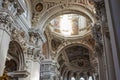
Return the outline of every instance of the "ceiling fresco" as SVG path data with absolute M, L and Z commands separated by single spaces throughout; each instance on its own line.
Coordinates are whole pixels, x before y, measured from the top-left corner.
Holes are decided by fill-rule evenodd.
M 50 21 L 49 26 L 52 32 L 53 32 L 59 35 L 66 37 L 70 37 L 74 36 L 72 37 L 77 36 L 81 36 L 87 33 L 89 31 L 87 30 L 90 26 L 91 25 L 90 20 L 85 17 L 81 15 L 75 14 L 65 14 L 60 16 L 59 16 Z

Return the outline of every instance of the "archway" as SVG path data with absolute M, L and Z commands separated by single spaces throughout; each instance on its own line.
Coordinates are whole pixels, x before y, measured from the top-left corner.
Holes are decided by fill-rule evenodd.
M 42 34 L 43 34 L 45 30 L 48 23 L 53 19 L 58 16 L 65 14 L 72 14 L 70 13 L 76 14 L 80 14 L 85 16 L 91 20 L 93 24 L 94 22 L 95 24 L 96 19 L 95 18 L 94 13 L 93 13 L 88 9 L 80 5 L 76 4 L 71 4 L 68 8 L 62 9 L 60 5 L 58 5 L 46 11 L 47 12 L 43 15 L 42 16 L 39 20 L 40 21 L 38 25 L 38 28 L 41 30 Z
M 13 79 L 19 80 L 18 79 L 18 77 L 23 77 L 21 76 L 20 75 L 19 71 L 24 71 L 25 65 L 25 63 L 23 51 L 21 47 L 18 42 L 14 41 L 11 41 L 9 44 L 8 55 L 7 56 L 5 68 L 5 72 L 9 75 L 7 76 L 11 76 L 8 78 Z M 19 72 L 18 73 L 18 74 L 15 73 Z
M 47 26 L 49 25 L 48 23 L 53 19 L 58 16 L 65 14 L 70 14 L 70 13 L 83 15 L 90 19 L 92 22 L 92 24 L 94 24 L 96 21 L 96 17 L 95 19 L 94 13 L 93 13 L 87 9 L 86 10 L 83 6 L 75 5 L 74 4 L 70 6 L 68 10 L 68 8 L 61 9 L 60 6 L 56 6 L 46 11 L 48 13 L 44 14 L 45 17 L 43 18 L 42 16 L 41 20 L 40 18 L 41 22 L 39 26 L 41 26 L 40 29 L 41 30 L 43 30 L 40 32 L 44 33 L 44 31 L 45 31 Z M 53 35 L 54 33 L 52 35 L 52 31 L 50 31 L 47 27 L 48 32 L 45 33 L 49 33 L 45 35 L 47 35 L 47 37 L 49 37 L 48 41 L 52 41 L 53 38 L 57 38 L 57 39 L 61 40 L 62 44 L 61 43 L 62 47 L 60 45 L 60 48 L 57 44 L 56 46 L 58 46 L 58 50 L 57 50 L 53 52 L 52 52 L 51 48 L 49 48 L 50 50 L 50 52 L 49 52 L 51 56 L 56 57 L 53 59 L 57 60 L 59 57 L 61 53 L 59 52 L 65 47 L 69 44 L 72 44 L 73 46 L 73 43 L 78 43 L 80 42 L 75 42 L 76 39 L 74 37 L 74 40 L 72 37 L 72 39 L 64 37 L 61 37 Z M 90 47 L 88 46 L 86 47 L 89 47 L 88 50 L 89 48 L 91 51 L 94 51 L 94 48 L 95 46 Z M 98 67 L 96 67 L 96 73 L 99 74 L 98 70 L 97 72 Z M 96 28 L 97 26 L 98 25 L 93 25 L 91 27 L 95 26 Z M 96 61 L 95 65 L 97 62 L 97 66 L 98 64 L 98 61 L 94 60 Z M 83 39 L 83 37 L 81 38 L 79 38 L 79 40 Z M 52 45 L 48 44 L 49 47 L 51 47 L 51 46 Z M 93 34 L 92 33 L 88 33 L 91 34 L 93 37 Z M 83 41 L 79 41 L 82 43 L 83 44 Z M 73 39 L 74 41 L 69 41 Z M 73 9 L 71 6 L 73 6 L 74 5 Z M 85 46 L 86 46 L 86 42 L 84 45 Z M 99 60 L 100 61 L 100 59 L 103 59 L 101 58 L 99 58 Z M 64 63 L 64 60 L 60 61 L 62 62 L 63 61 Z M 67 56 L 67 58 L 65 57 L 67 60 L 68 58 Z M 56 47 L 54 50 L 57 49 Z M 99 70 L 102 69 L 101 67 Z M 65 51 L 61 52 L 64 53 L 64 52 Z M 94 56 L 93 56 L 94 58 L 96 57 Z M 100 64 L 102 61 L 100 62 L 99 62 Z M 92 71 L 95 72 L 95 70 Z M 64 56 L 66 55 L 61 55 Z M 76 10 L 75 8 L 76 6 Z M 79 6 L 79 10 L 78 8 Z M 94 52 L 90 52 L 92 53 Z M 85 41 L 85 38 L 84 39 Z M 55 54 L 52 54 L 53 53 Z M 69 63 L 69 60 L 68 61 Z
M 87 73 L 88 73 L 88 71 L 92 73 L 93 74 L 94 74 L 94 70 L 96 69 L 94 69 L 92 64 L 90 60 L 90 55 L 91 55 L 93 54 L 89 53 L 89 50 L 83 46 L 78 44 L 76 45 L 70 45 L 61 50 L 59 54 L 61 55 L 59 55 L 57 60 L 59 65 L 60 65 L 59 70 L 60 70 L 60 74 L 63 74 L 60 76 L 64 78 L 63 79 L 65 78 L 65 79 L 66 80 L 67 77 L 68 80 L 70 76 L 71 77 L 72 77 L 71 73 L 74 73 L 74 76 L 77 78 L 82 77 L 80 76 L 82 75 L 78 75 L 76 74 L 83 73 L 84 73 L 82 76 L 87 75 L 86 77 L 88 77 Z M 85 80 L 83 79 L 81 78 L 81 80 Z

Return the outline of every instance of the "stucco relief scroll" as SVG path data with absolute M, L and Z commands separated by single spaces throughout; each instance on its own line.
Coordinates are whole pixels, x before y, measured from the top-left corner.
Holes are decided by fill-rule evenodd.
M 95 55 L 97 53 L 101 54 L 103 52 L 102 49 L 103 51 L 102 47 L 103 49 L 102 38 L 101 25 L 96 23 L 97 24 L 94 24 L 93 28 L 92 26 L 92 31 L 93 37 L 95 41 L 95 45 L 94 49 L 95 51 Z

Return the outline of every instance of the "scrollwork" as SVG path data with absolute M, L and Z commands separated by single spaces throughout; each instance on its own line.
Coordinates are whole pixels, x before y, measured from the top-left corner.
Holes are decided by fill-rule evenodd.
M 13 21 L 11 17 L 12 16 L 8 16 L 10 15 L 5 12 L 1 12 L 0 15 L 0 25 L 1 27 L 0 28 L 3 29 L 10 34 L 12 30 L 11 24 L 12 26 Z
M 2 5 L 2 7 L 7 9 L 9 5 L 9 1 L 7 0 L 3 0 Z
M 30 33 L 29 31 L 29 38 L 30 36 L 29 40 L 30 44 L 36 47 L 40 47 L 42 42 L 41 38 L 39 33 L 35 31 L 31 31 Z
M 42 54 L 41 50 L 36 48 L 35 50 L 37 51 L 34 53 L 34 60 L 39 62 L 44 59 L 44 55 Z
M 99 24 L 94 24 L 94 27 L 92 27 L 92 31 L 93 37 L 95 41 L 95 48 L 94 46 L 95 53 L 100 53 L 100 55 L 103 51 L 102 47 L 103 49 L 102 38 L 101 25 Z
M 18 44 L 19 42 L 21 46 L 24 53 L 27 53 L 27 42 L 26 44 L 27 40 L 25 38 L 25 32 L 22 30 L 20 30 L 14 27 L 12 30 L 11 35 L 12 40 L 14 40 L 18 42 Z

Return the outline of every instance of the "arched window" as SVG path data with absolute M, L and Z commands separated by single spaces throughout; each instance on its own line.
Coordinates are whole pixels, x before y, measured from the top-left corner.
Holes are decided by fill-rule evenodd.
M 71 77 L 71 80 L 75 80 L 75 78 L 73 77 Z
M 81 80 L 85 80 L 82 76 L 80 79 Z
M 89 78 L 89 80 L 93 80 L 91 75 Z

